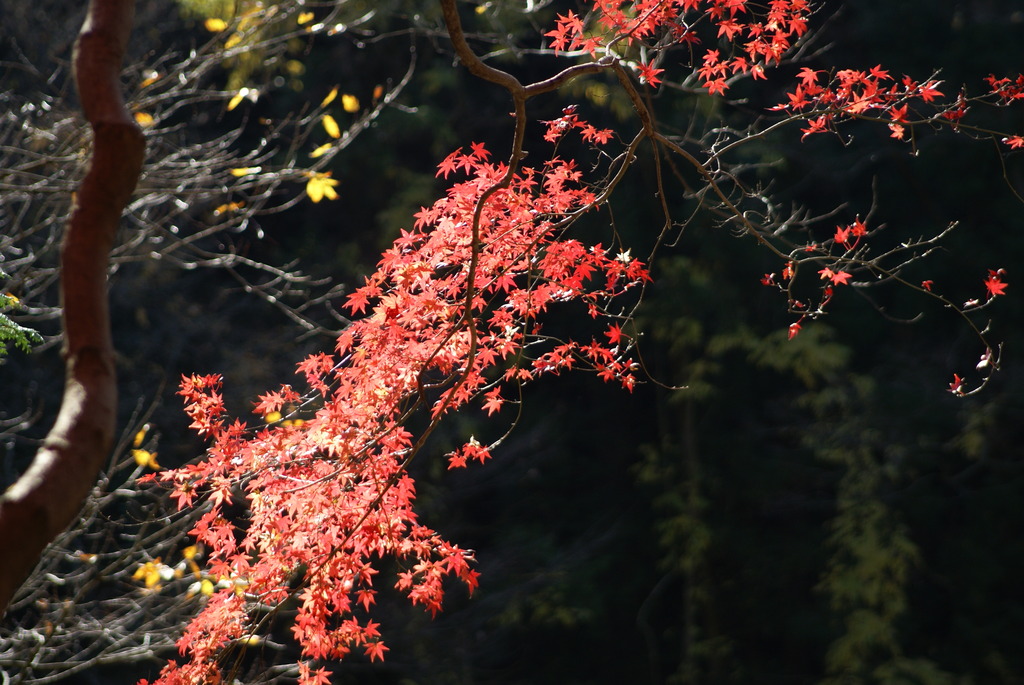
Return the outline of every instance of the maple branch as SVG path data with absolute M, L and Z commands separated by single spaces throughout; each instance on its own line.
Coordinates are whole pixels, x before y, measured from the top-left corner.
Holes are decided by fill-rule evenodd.
M 519 80 L 508 73 L 490 66 L 485 63 L 472 51 L 467 42 L 456 5 L 455 0 L 440 0 L 441 7 L 448 34 L 459 59 L 473 75 L 490 82 L 501 86 L 513 94 L 521 93 L 526 90 Z
M 74 72 L 83 112 L 93 131 L 93 156 L 77 194 L 62 246 L 62 278 L 61 291 L 65 336 L 63 352 L 66 372 L 65 389 L 58 417 L 30 467 L 0 498 L 0 549 L 4 550 L 5 563 L 0 571 L 0 612 L 7 606 L 15 590 L 34 565 L 44 547 L 75 518 L 113 442 L 117 394 L 106 287 L 107 264 L 120 217 L 136 185 L 142 167 L 145 145 L 142 133 L 130 117 L 120 92 L 119 74 L 134 15 L 132 0 L 92 0 L 75 47 Z
M 471 249 L 469 258 L 462 315 L 451 327 L 422 366 L 417 382 L 416 398 L 395 425 L 401 425 L 426 399 L 423 375 L 431 362 L 451 337 L 464 326 L 469 335 L 469 345 L 463 369 L 432 419 L 411 446 L 395 473 L 385 482 L 357 522 L 349 531 L 345 539 L 350 539 L 366 519 L 382 502 L 386 494 L 394 485 L 440 423 L 440 417 L 455 395 L 454 390 L 467 381 L 472 371 L 479 344 L 477 327 L 473 312 L 473 302 L 477 293 L 476 280 L 481 249 L 480 228 L 482 214 L 488 200 L 497 192 L 510 184 L 525 154 L 523 143 L 525 136 L 526 102 L 530 97 L 553 90 L 579 75 L 596 72 L 616 64 L 615 59 L 610 57 L 588 64 L 571 67 L 548 79 L 525 87 L 514 77 L 505 72 L 486 65 L 467 44 L 454 0 L 440 0 L 448 31 L 457 55 L 473 75 L 500 86 L 509 92 L 514 102 L 515 132 L 509 162 L 504 176 L 481 192 L 475 203 L 471 223 Z M 617 175 L 619 179 L 632 158 L 631 153 Z M 393 430 L 394 426 L 387 429 L 364 449 L 380 440 L 383 435 Z
M 523 148 L 526 120 L 526 101 L 532 97 L 554 90 L 577 77 L 614 67 L 622 80 L 622 67 L 613 55 L 607 55 L 594 62 L 568 67 L 552 77 L 525 86 L 514 76 L 486 64 L 475 54 L 467 42 L 454 0 L 439 0 L 449 36 L 458 57 L 473 75 L 500 86 L 508 91 L 513 100 L 515 128 L 511 154 L 504 176 L 482 192 L 476 201 L 471 222 L 471 250 L 467 273 L 464 310 L 461 318 L 437 346 L 431 356 L 424 364 L 424 370 L 444 345 L 464 324 L 469 334 L 469 346 L 464 369 L 450 391 L 437 415 L 441 414 L 454 396 L 454 389 L 466 382 L 472 371 L 478 348 L 478 334 L 473 311 L 473 303 L 477 290 L 475 282 L 480 252 L 480 223 L 484 207 L 489 198 L 502 189 L 508 187 L 526 154 Z M 430 423 L 413 446 L 403 465 L 403 469 L 421 448 L 438 423 L 436 417 Z M 620 178 L 634 159 L 635 146 L 642 137 L 638 136 L 623 159 L 623 164 L 615 178 Z M 637 111 L 644 120 L 644 132 L 651 137 L 654 132 L 648 111 L 641 105 Z M 425 395 L 421 371 L 418 399 L 413 408 L 419 405 Z

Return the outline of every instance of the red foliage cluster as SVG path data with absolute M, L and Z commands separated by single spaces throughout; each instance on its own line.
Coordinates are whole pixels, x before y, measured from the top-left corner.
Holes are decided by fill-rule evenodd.
M 489 152 L 479 143 L 448 156 L 439 167 L 439 175 L 465 172 L 468 178 L 455 184 L 384 252 L 377 271 L 347 298 L 352 313 L 365 314 L 339 336 L 334 354 L 315 354 L 298 365 L 311 391 L 302 396 L 288 385 L 262 396 L 255 409 L 261 417 L 286 415 L 257 431 L 226 419 L 218 377 L 194 376 L 181 382 L 193 428 L 213 439 L 206 460 L 156 475 L 172 485 L 180 506 L 192 505 L 201 494 L 211 503 L 192 533 L 208 549 L 208 572 L 225 581 L 178 643 L 188 663 L 167 665 L 161 683 L 212 682 L 217 669 L 214 653 L 255 629 L 250 613 L 256 606 L 273 607 L 288 598 L 294 573 L 303 575 L 293 633 L 307 659 L 337 659 L 358 648 L 375 660 L 384 654 L 376 623 L 361 617 L 374 602 L 378 560 L 390 556 L 403 566 L 395 586 L 434 614 L 441 609 L 445 576 L 457 577 L 471 590 L 478 584 L 470 554 L 419 523 L 413 508 L 416 487 L 404 468 L 424 442 L 405 428 L 406 418 L 421 405 L 434 420 L 481 397 L 488 415 L 501 409 L 503 388 L 575 366 L 589 366 L 603 378 L 633 388 L 635 366 L 626 356 L 629 339 L 617 329 L 610 342 L 562 340 L 542 335 L 538 315 L 561 303 L 580 300 L 593 318 L 606 315 L 608 301 L 649 279 L 643 264 L 629 256 L 563 236 L 564 227 L 595 203 L 594 194 L 579 184 L 580 173 L 572 162 L 554 158 L 538 169 L 523 167 L 505 184 L 507 166 L 488 162 Z M 448 456 L 452 468 L 489 458 L 489 448 L 472 439 Z M 303 682 L 315 682 L 324 674 L 306 665 Z M 243 521 L 231 516 L 235 503 L 248 508 Z M 575 119 L 572 126 L 587 136 L 588 125 Z
M 216 682 L 218 651 L 258 630 L 255 614 L 283 603 L 300 586 L 293 632 L 306 660 L 336 660 L 357 649 L 376 660 L 386 652 L 377 625 L 365 615 L 374 601 L 381 558 L 395 559 L 402 568 L 394 585 L 432 613 L 441 610 L 445 577 L 459 578 L 471 591 L 478 583 L 470 554 L 419 523 L 413 509 L 415 486 L 406 469 L 442 416 L 475 403 L 492 416 L 518 395 L 518 386 L 545 374 L 581 367 L 631 390 L 637 381 L 630 353 L 634 340 L 620 326 L 624 309 L 612 310 L 611 301 L 650 279 L 646 267 L 626 250 L 582 241 L 566 232 L 577 218 L 603 201 L 573 160 L 556 157 L 534 168 L 493 162 L 483 143 L 450 153 L 438 166 L 438 177 L 463 176 L 384 252 L 375 272 L 347 298 L 347 306 L 358 318 L 339 336 L 334 351 L 310 356 L 297 367 L 309 389 L 301 394 L 287 385 L 262 396 L 255 411 L 269 423 L 258 430 L 226 418 L 217 376 L 184 378 L 181 389 L 193 428 L 213 441 L 203 462 L 159 474 L 184 508 L 203 498 L 209 506 L 192 533 L 208 550 L 209 572 L 222 582 L 179 643 L 186 664 L 170 663 L 163 672 L 162 683 Z M 640 54 L 642 59 L 627 63 L 649 87 L 669 79 L 668 55 L 689 54 L 693 61 L 675 84 L 699 83 L 712 95 L 724 93 L 735 78 L 761 78 L 806 34 L 811 8 L 805 0 L 680 0 L 594 0 L 589 22 L 569 11 L 547 35 L 554 50 L 602 56 L 592 67 L 621 69 L 618 54 Z M 887 124 L 896 139 L 917 122 L 960 127 L 971 101 L 963 95 L 942 106 L 938 80 L 895 79 L 880 66 L 867 70 L 801 70 L 787 102 L 773 109 L 792 120 L 805 122 L 804 135 L 835 130 L 841 120 L 872 118 Z M 788 332 L 795 337 L 806 319 L 821 315 L 839 287 L 854 285 L 857 273 L 902 280 L 867 253 L 869 230 L 858 218 L 822 242 L 775 253 L 786 262 L 780 278 L 766 273 L 761 282 L 784 291 L 795 320 Z M 571 302 L 581 303 L 591 317 L 608 319 L 603 333 L 586 340 L 562 339 L 542 331 L 541 314 Z M 614 133 L 591 126 L 570 106 L 546 125 L 545 140 L 555 143 L 575 131 L 590 145 L 606 144 Z M 676 151 L 693 163 L 737 216 L 743 217 L 701 162 L 657 131 L 632 85 L 626 84 L 649 139 Z M 447 455 L 450 469 L 489 459 L 491 447 L 472 438 Z M 793 291 L 799 266 L 807 260 L 818 272 L 817 305 L 799 301 Z M 989 78 L 988 101 L 1004 105 L 1024 97 L 1024 80 Z M 300 663 L 300 684 L 327 683 L 329 671 Z M 992 271 L 984 284 L 990 300 L 1006 291 L 1002 271 Z M 420 434 L 409 432 L 407 419 L 420 408 L 430 417 Z M 947 303 L 927 280 L 917 289 Z M 1024 146 L 1020 135 L 1003 139 L 1011 148 Z M 963 380 L 956 376 L 950 390 L 963 395 Z M 749 223 L 747 228 L 766 245 L 769 240 Z M 989 348 L 983 361 L 992 366 L 998 361 Z M 927 115 L 913 110 L 927 105 L 938 109 Z
M 697 70 L 701 81 L 711 94 L 725 93 L 731 77 L 748 73 L 755 78 L 765 78 L 764 67 L 780 62 L 782 57 L 807 30 L 811 9 L 806 0 L 771 0 L 766 5 L 751 3 L 746 0 L 683 0 L 679 3 L 660 0 L 637 0 L 630 2 L 615 0 L 595 0 L 593 6 L 597 19 L 589 31 L 581 18 L 571 11 L 558 17 L 556 28 L 544 35 L 551 37 L 551 46 L 556 52 L 581 50 L 595 56 L 623 40 L 638 47 L 665 33 L 673 44 L 687 44 L 695 48 L 705 42 L 716 46 L 721 38 L 729 43 L 730 49 L 726 54 L 719 48 L 705 50 L 701 59 L 703 65 Z M 657 85 L 664 70 L 648 62 L 642 61 L 635 65 L 643 81 L 653 86 Z M 709 22 L 714 29 L 707 35 L 702 35 L 701 25 Z

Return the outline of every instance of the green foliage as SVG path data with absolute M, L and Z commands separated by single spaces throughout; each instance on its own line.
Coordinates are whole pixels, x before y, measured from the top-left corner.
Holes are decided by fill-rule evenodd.
M 906 450 L 884 433 L 884 422 L 877 421 L 877 407 L 882 404 L 875 384 L 867 379 L 849 375 L 845 382 L 834 384 L 820 391 L 807 393 L 800 402 L 817 418 L 802 440 L 821 462 L 837 466 L 842 472 L 835 496 L 836 512 L 828 526 L 827 549 L 832 553 L 816 590 L 824 595 L 841 629 L 825 654 L 826 685 L 857 683 L 941 685 L 950 681 L 948 675 L 930 659 L 905 657 L 900 623 L 910 609 L 909 585 L 914 574 L 924 564 L 921 551 L 911 538 L 912 533 L 902 516 L 885 501 L 901 475 Z
M 36 344 L 42 341 L 41 337 L 36 331 L 18 324 L 3 312 L 18 306 L 18 299 L 10 294 L 0 293 L 0 359 L 7 355 L 8 345 L 12 344 L 23 352 L 28 353 L 32 344 Z M 7 276 L 0 272 L 0 278 Z

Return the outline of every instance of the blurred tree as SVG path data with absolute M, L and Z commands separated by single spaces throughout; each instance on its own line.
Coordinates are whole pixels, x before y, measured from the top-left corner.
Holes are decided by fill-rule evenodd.
M 118 87 L 120 67 L 133 21 L 133 3 L 119 2 L 92 2 L 75 49 L 74 70 L 84 114 L 93 132 L 93 153 L 89 168 L 79 187 L 63 242 L 61 266 L 66 386 L 59 416 L 28 471 L 0 496 L 0 547 L 6 550 L 6 559 L 0 579 L 0 607 L 4 608 L 45 547 L 74 518 L 112 444 L 116 407 L 116 388 L 105 279 L 108 260 L 120 216 L 133 191 L 141 169 L 144 147 L 142 134 L 124 106 Z
M 75 69 L 79 77 L 103 83 L 103 89 L 78 85 L 84 111 L 123 119 L 147 138 L 146 160 L 133 198 L 111 185 L 86 194 L 97 178 L 121 178 L 109 169 L 97 169 L 88 183 L 80 170 L 98 137 L 81 127 L 70 96 L 60 40 L 48 44 L 22 39 L 51 23 L 69 46 L 75 33 L 63 29 L 82 22 L 81 12 L 62 3 L 4 3 L 0 28 L 8 60 L 3 69 L 0 164 L 3 200 L 0 204 L 0 260 L 6 271 L 0 303 L 0 340 L 43 353 L 60 342 L 71 346 L 59 317 L 74 317 L 67 292 L 58 303 L 54 292 L 61 278 L 72 294 L 94 298 L 80 317 L 98 336 L 110 327 L 103 315 L 107 274 L 119 274 L 113 285 L 116 339 L 132 350 L 141 330 L 151 329 L 164 359 L 186 334 L 173 309 L 184 292 L 182 274 L 213 269 L 281 314 L 281 324 L 295 326 L 297 336 L 332 336 L 346 321 L 332 305 L 343 289 L 255 253 L 250 243 L 265 236 L 262 221 L 301 202 L 336 197 L 326 166 L 393 102 L 410 77 L 409 64 L 334 130 L 324 126 L 332 100 L 351 97 L 334 92 L 300 115 L 260 116 L 242 111 L 260 100 L 257 88 L 226 89 L 219 82 L 233 52 L 224 43 L 246 41 L 245 54 L 261 54 L 266 88 L 290 68 L 289 56 L 314 37 L 334 31 L 334 25 L 313 27 L 297 23 L 298 8 L 264 9 L 259 22 L 236 24 L 234 34 L 200 25 L 204 47 L 185 55 L 173 44 L 190 36 L 172 2 L 146 4 L 137 19 L 149 43 L 142 50 L 126 45 L 130 18 L 85 39 L 75 57 L 90 63 L 90 40 L 112 59 L 127 51 L 127 103 L 121 116 L 114 109 L 122 96 L 108 85 L 122 79 L 120 62 Z M 4 566 L 4 604 L 34 564 L 32 579 L 13 598 L 0 639 L 0 664 L 5 678 L 20 682 L 66 678 L 94 666 L 151 660 L 170 649 L 194 603 L 181 599 L 187 594 L 133 596 L 142 581 L 194 583 L 192 572 L 182 578 L 184 538 L 193 517 L 170 516 L 165 499 L 123 486 L 155 466 L 156 429 L 146 434 L 138 402 L 120 409 L 120 420 L 131 422 L 111 455 L 113 433 L 104 433 L 80 471 L 69 467 L 66 458 L 41 452 L 26 472 L 27 453 L 15 445 L 37 446 L 41 405 L 48 397 L 31 398 L 36 380 L 23 365 L 7 364 L 0 434 L 5 437 L 4 476 L 12 485 L 3 497 L 4 531 L 12 552 Z M 87 217 L 86 198 L 101 210 L 103 240 L 75 238 L 71 199 L 77 198 Z M 164 379 L 121 356 L 131 390 L 149 396 Z M 92 285 L 69 283 L 66 260 L 91 254 Z M 90 11 L 100 18 L 130 16 L 134 3 L 95 3 Z M 101 156 L 105 164 L 129 163 L 131 147 L 116 143 Z M 78 490 L 60 484 L 58 496 L 42 492 L 52 471 L 72 480 Z M 300 163 L 299 148 L 312 134 L 330 141 Z M 65 508 L 63 520 L 27 510 L 24 501 Z M 328 16 L 358 28 L 360 18 L 339 9 Z M 120 282 L 132 283 L 150 299 L 124 293 Z M 83 403 L 114 412 L 107 385 L 107 401 Z M 123 221 L 115 222 L 121 195 L 127 203 Z M 136 520 L 113 532 L 110 519 Z M 82 382 L 73 377 L 67 382 L 71 399 Z M 164 263 L 179 275 L 162 275 L 155 265 Z M 44 444 L 61 445 L 65 440 L 55 433 Z M 151 297 L 161 283 L 168 284 L 159 300 Z M 39 559 L 41 545 L 60 533 Z M 174 571 L 159 559 L 180 560 Z M 186 353 L 196 362 L 197 346 Z M 56 254 L 63 243 L 65 262 Z

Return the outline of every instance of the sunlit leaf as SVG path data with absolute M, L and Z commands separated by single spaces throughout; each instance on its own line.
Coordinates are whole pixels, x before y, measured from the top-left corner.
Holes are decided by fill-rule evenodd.
M 273 423 L 281 420 L 282 416 L 280 412 L 276 411 L 272 411 L 265 415 L 264 420 L 268 423 Z
M 345 111 L 351 113 L 357 112 L 360 107 L 358 98 L 355 95 L 345 94 L 342 97 L 342 106 Z
M 333 138 L 339 138 L 341 134 L 340 128 L 335 119 L 329 115 L 325 115 L 322 121 L 325 131 Z M 343 101 L 344 103 L 344 97 L 348 97 L 343 95 Z
M 330 178 L 329 173 L 321 174 L 316 172 L 310 178 L 306 186 L 306 193 L 314 203 L 318 203 L 324 198 L 332 200 L 337 199 L 338 195 L 334 188 L 339 184 L 337 180 Z
M 156 459 L 157 454 L 143 449 L 132 449 L 132 456 L 138 465 L 155 470 L 161 468 Z
M 213 212 L 214 216 L 219 216 L 228 212 L 236 211 L 243 208 L 246 204 L 243 202 L 232 202 L 230 203 L 223 204 L 215 208 Z
M 237 33 L 234 33 L 225 41 L 224 46 L 225 49 L 229 49 L 234 47 L 241 43 L 242 39 L 241 35 Z
M 153 116 L 151 114 L 144 112 L 136 112 L 132 115 L 138 125 L 145 128 L 153 125 L 155 121 Z
M 323 100 L 320 106 L 325 107 L 334 101 L 338 93 L 338 88 L 336 85 L 330 92 Z
M 138 448 L 141 446 L 146 437 L 149 428 L 149 424 L 146 424 L 136 433 L 133 439 L 133 447 Z
M 160 79 L 160 74 L 153 70 L 149 70 L 145 73 L 145 77 L 140 84 L 140 88 L 144 88 L 151 85 L 155 82 Z
M 302 25 L 308 23 L 314 19 L 315 15 L 313 12 L 301 12 L 297 18 L 297 24 Z
M 147 589 L 160 590 L 160 581 L 164 579 L 169 579 L 173 577 L 173 570 L 165 566 L 159 557 L 154 560 L 140 565 L 133 574 L 133 580 L 143 580 Z
M 204 22 L 204 26 L 208 31 L 216 33 L 224 31 L 228 26 L 227 22 L 219 18 L 209 18 Z
M 314 150 L 310 155 L 312 158 L 316 158 L 320 157 L 326 153 L 333 148 L 333 143 L 325 143 Z
M 232 97 L 227 106 L 227 111 L 231 111 L 237 107 L 245 98 L 245 96 L 241 90 Z
M 231 174 L 236 177 L 241 177 L 258 173 L 263 169 L 259 166 L 254 167 L 250 167 L 234 168 L 230 170 Z

